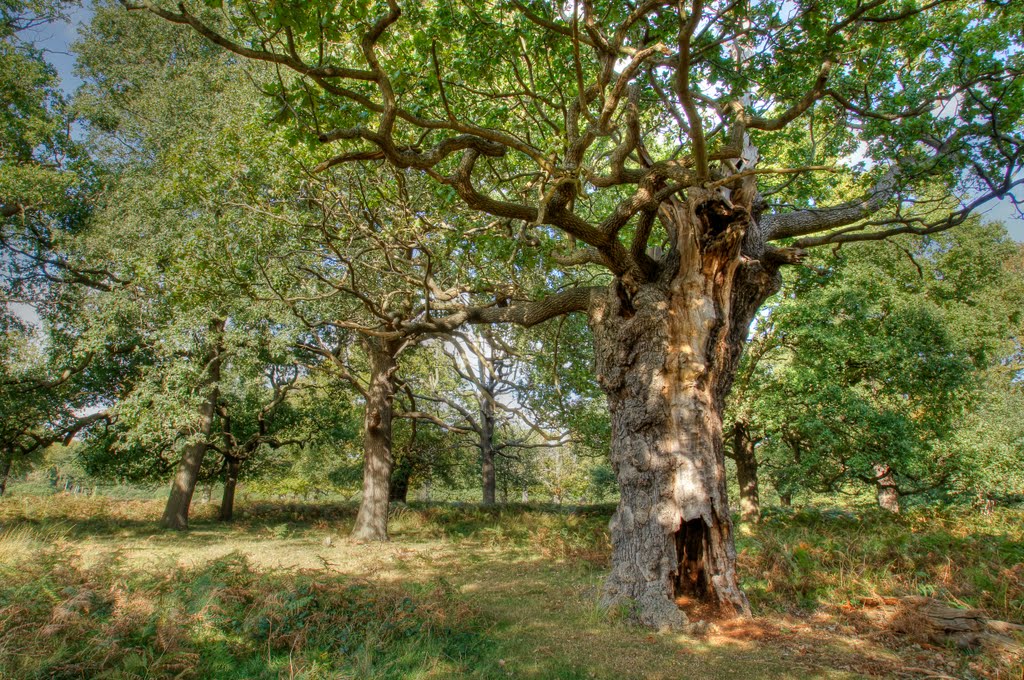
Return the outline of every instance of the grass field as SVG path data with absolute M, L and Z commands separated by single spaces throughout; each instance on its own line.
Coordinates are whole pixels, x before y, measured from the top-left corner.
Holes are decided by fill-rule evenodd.
M 928 511 L 897 518 L 840 512 L 777 514 L 738 538 L 744 583 L 757 616 L 751 621 L 719 622 L 701 637 L 656 633 L 630 625 L 621 612 L 600 610 L 597 596 L 608 558 L 608 506 L 566 512 L 520 506 L 487 511 L 467 506 L 404 506 L 394 510 L 391 543 L 359 546 L 343 539 L 355 513 L 350 505 L 246 504 L 233 525 L 214 522 L 215 506 L 196 506 L 192 530 L 184 535 L 156 530 L 161 502 L 56 496 L 16 496 L 0 500 L 0 678 L 850 678 L 854 677 L 1021 678 L 1021 668 L 1011 656 L 933 644 L 872 621 L 860 598 L 924 594 L 960 606 L 982 607 L 995 619 L 1024 622 L 1024 523 L 1018 511 L 961 516 L 951 511 Z

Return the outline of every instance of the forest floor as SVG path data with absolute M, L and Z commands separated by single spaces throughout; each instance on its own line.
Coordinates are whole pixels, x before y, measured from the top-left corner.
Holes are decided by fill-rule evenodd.
M 468 506 L 401 506 L 393 512 L 389 544 L 351 544 L 344 537 L 355 512 L 351 506 L 243 503 L 233 524 L 215 522 L 215 506 L 197 505 L 189 533 L 156 530 L 161 503 L 90 498 L 16 496 L 0 500 L 0 678 L 679 678 L 1023 678 L 1020 661 L 1006 651 L 961 649 L 896 630 L 873 615 L 864 598 L 926 594 L 948 604 L 983 608 L 991 618 L 1021 623 L 1024 618 L 1024 517 L 1019 511 L 961 515 L 951 511 L 921 511 L 897 518 L 842 511 L 775 514 L 739 537 L 741 571 L 756 617 L 742 621 L 717 621 L 700 637 L 654 632 L 631 625 L 622 613 L 600 610 L 597 597 L 609 555 L 606 506 L 569 512 L 517 506 L 490 511 Z

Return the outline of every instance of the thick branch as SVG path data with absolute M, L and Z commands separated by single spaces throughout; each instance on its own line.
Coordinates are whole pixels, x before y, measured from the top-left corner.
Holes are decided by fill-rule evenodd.
M 773 240 L 816 233 L 852 224 L 867 217 L 881 209 L 895 194 L 899 170 L 899 166 L 893 166 L 866 194 L 854 200 L 830 208 L 801 210 L 782 214 L 768 215 L 762 218 L 762 227 L 768 240 Z
M 437 333 L 448 333 L 465 324 L 476 324 L 512 323 L 526 327 L 530 327 L 556 317 L 575 312 L 587 311 L 590 307 L 593 296 L 604 289 L 597 287 L 579 287 L 546 296 L 537 300 L 516 302 L 508 306 L 468 307 L 438 319 L 426 320 L 406 325 L 402 330 L 405 335 Z

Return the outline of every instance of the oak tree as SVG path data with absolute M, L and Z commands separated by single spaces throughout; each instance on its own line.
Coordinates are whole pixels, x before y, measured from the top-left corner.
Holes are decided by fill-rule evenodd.
M 274 93 L 294 111 L 291 126 L 298 138 L 324 145 L 320 171 L 350 163 L 382 162 L 429 178 L 478 214 L 516 222 L 538 251 L 531 264 L 546 271 L 547 288 L 529 299 L 428 312 L 400 324 L 402 333 L 447 330 L 466 323 L 510 322 L 530 325 L 570 312 L 588 313 L 596 357 L 595 377 L 607 396 L 612 425 L 611 456 L 622 498 L 612 523 L 613 567 L 604 589 L 606 603 L 629 601 L 642 621 L 658 627 L 685 624 L 674 598 L 685 593 L 720 604 L 728 613 L 749 614 L 750 606 L 738 583 L 723 460 L 722 413 L 751 320 L 764 300 L 779 288 L 779 267 L 797 262 L 804 248 L 948 230 L 988 200 L 1005 195 L 1021 184 L 1024 7 L 1020 3 L 979 0 L 838 0 L 814 3 L 714 0 L 562 3 L 531 0 L 401 3 L 222 2 L 210 13 L 192 3 L 124 2 L 192 30 L 239 58 L 261 61 L 296 75 Z M 929 202 L 938 191 L 956 203 Z M 916 202 L 928 202 L 929 211 L 907 211 Z

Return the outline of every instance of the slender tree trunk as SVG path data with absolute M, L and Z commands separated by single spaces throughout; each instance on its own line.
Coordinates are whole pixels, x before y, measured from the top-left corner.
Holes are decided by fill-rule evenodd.
M 236 489 L 241 463 L 240 459 L 234 456 L 226 456 L 226 466 L 223 493 L 219 516 L 220 521 L 233 521 L 233 509 Z
M 368 338 L 365 343 L 370 360 L 371 376 L 367 394 L 364 421 L 364 471 L 361 503 L 352 533 L 352 538 L 361 541 L 388 541 L 387 523 L 390 482 L 393 463 L 392 448 L 392 431 L 393 403 L 395 391 L 394 377 L 397 369 L 396 350 L 391 344 Z
M 738 585 L 733 529 L 727 501 L 722 423 L 725 396 L 731 386 L 751 320 L 761 303 L 780 286 L 777 270 L 754 258 L 740 258 L 740 247 L 750 215 L 694 191 L 687 204 L 674 204 L 663 218 L 677 229 L 675 242 L 682 245 L 677 258 L 667 257 L 655 282 L 636 285 L 624 274 L 591 309 L 598 380 L 608 399 L 612 430 L 610 458 L 619 483 L 620 501 L 610 525 L 613 545 L 612 570 L 604 587 L 605 604 L 627 602 L 641 623 L 658 628 L 684 629 L 688 621 L 675 602 L 680 595 L 718 606 L 727 614 L 750 615 L 748 600 Z
M 210 324 L 209 349 L 206 358 L 206 377 L 204 384 L 210 387 L 207 396 L 200 408 L 199 414 L 200 418 L 195 433 L 199 438 L 186 447 L 175 476 L 161 522 L 162 527 L 178 530 L 188 530 L 188 513 L 208 444 L 219 394 L 220 369 L 222 358 L 221 335 L 224 329 L 224 320 L 214 319 Z
M 2 463 L 0 463 L 0 498 L 5 495 L 8 482 L 13 462 L 13 454 L 9 454 L 3 457 Z
M 896 514 L 900 513 L 899 493 L 898 486 L 894 476 L 893 471 L 889 465 L 885 464 L 875 464 L 874 466 L 877 500 L 880 508 Z
M 493 506 L 496 501 L 496 481 L 494 443 L 494 409 L 491 395 L 481 390 L 480 397 L 480 417 L 479 446 L 481 453 L 482 496 L 482 505 L 487 506 Z
M 389 490 L 389 502 L 407 503 L 409 486 L 412 470 L 412 465 L 407 456 L 403 456 L 394 467 L 391 478 Z
M 755 454 L 754 443 L 750 437 L 746 422 L 738 419 L 734 426 L 733 455 L 737 470 L 737 481 L 739 486 L 741 518 L 744 523 L 757 523 L 760 519 L 759 487 L 758 478 L 758 466 Z

